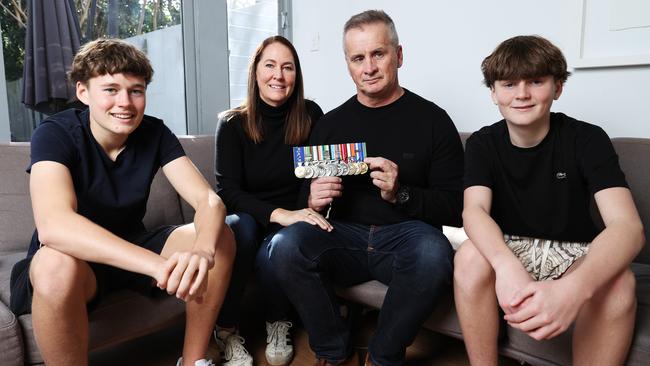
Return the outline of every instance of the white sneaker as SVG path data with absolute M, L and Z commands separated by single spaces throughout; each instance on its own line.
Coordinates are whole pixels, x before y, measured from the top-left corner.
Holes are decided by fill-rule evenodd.
M 195 361 L 194 365 L 197 366 L 216 366 L 212 361 L 212 360 L 201 359 L 196 361 Z M 182 357 L 180 357 L 177 362 L 176 366 L 182 366 Z
M 265 352 L 266 359 L 269 364 L 274 366 L 281 365 L 287 365 L 291 360 L 294 353 L 291 338 L 288 329 L 292 327 L 292 323 L 287 321 L 277 321 L 272 323 L 266 322 L 267 340 L 267 344 Z
M 238 332 L 231 332 L 215 326 L 214 336 L 221 355 L 221 366 L 253 366 L 253 361 L 252 357 L 243 345 L 245 341 L 243 337 L 239 336 Z

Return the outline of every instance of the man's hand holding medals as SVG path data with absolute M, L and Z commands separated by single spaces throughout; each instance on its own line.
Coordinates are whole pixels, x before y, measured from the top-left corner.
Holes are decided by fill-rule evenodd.
M 397 192 L 399 188 L 398 173 L 399 172 L 398 165 L 392 161 L 381 157 L 367 157 L 365 160 L 371 171 L 370 176 L 374 185 L 380 189 L 382 199 L 392 203 L 397 203 Z
M 308 200 L 308 207 L 318 212 L 325 210 L 336 197 L 340 197 L 343 193 L 342 176 L 366 174 L 369 168 L 365 161 L 366 153 L 366 143 L 357 143 L 349 143 L 325 145 L 294 147 L 293 151 L 295 174 L 298 178 L 313 178 L 310 187 L 310 194 Z

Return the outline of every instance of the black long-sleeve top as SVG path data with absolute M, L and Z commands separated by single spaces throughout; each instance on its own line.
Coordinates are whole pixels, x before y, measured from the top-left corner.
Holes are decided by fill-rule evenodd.
M 285 123 L 289 108 L 285 105 L 275 108 L 259 100 L 259 109 L 263 123 L 263 141 L 257 145 L 245 134 L 243 126 L 244 119 L 239 115 L 228 118 L 224 117 L 218 121 L 216 132 L 216 157 L 215 172 L 217 180 L 217 192 L 226 205 L 229 213 L 240 212 L 251 214 L 259 223 L 267 227 L 272 212 L 277 208 L 292 210 L 297 208 L 301 180 L 295 177 L 293 163 L 292 146 L 285 144 Z M 323 114 L 321 108 L 314 102 L 306 100 L 306 105 L 313 127 L 315 123 Z M 305 141 L 296 146 L 307 144 Z
M 391 104 L 376 108 L 370 108 L 359 103 L 355 95 L 343 104 L 325 115 L 312 132 L 310 144 L 314 145 L 356 142 L 366 142 L 368 157 L 382 157 L 395 162 L 399 166 L 398 179 L 400 184 L 410 186 L 410 199 L 404 204 L 393 204 L 381 198 L 380 189 L 373 185 L 368 174 L 343 177 L 343 195 L 333 201 L 329 218 L 356 222 L 369 225 L 385 225 L 413 219 L 419 219 L 439 228 L 443 225 L 461 226 L 463 162 L 463 148 L 457 129 L 445 111 L 431 102 L 405 89 L 404 95 Z M 306 199 L 307 186 L 304 186 L 302 200 Z

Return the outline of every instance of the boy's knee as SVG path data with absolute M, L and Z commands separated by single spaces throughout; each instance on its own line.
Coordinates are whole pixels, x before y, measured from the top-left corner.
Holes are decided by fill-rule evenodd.
M 35 293 L 42 297 L 54 299 L 68 296 L 84 288 L 87 275 L 85 268 L 89 268 L 85 262 L 71 256 L 49 248 L 44 247 L 37 252 L 30 266 L 30 279 Z
M 215 255 L 215 260 L 220 259 L 225 260 L 231 263 L 233 262 L 237 252 L 237 246 L 235 240 L 234 235 L 231 229 L 226 225 L 225 225 L 222 231 Z
M 466 240 L 458 249 L 454 257 L 454 282 L 455 286 L 460 286 L 471 290 L 478 287 L 482 287 L 494 281 L 494 273 L 490 264 L 476 248 L 470 240 Z
M 605 309 L 610 317 L 615 318 L 622 316 L 626 316 L 632 313 L 636 307 L 636 281 L 634 275 L 631 270 L 627 269 L 611 281 L 609 287 L 603 293 L 604 299 L 596 297 L 592 300 L 602 304 L 608 308 Z

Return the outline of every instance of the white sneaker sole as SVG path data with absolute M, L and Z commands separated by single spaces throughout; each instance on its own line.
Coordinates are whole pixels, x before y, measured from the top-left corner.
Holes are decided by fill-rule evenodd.
M 273 366 L 277 366 L 288 365 L 292 360 L 294 355 L 292 351 L 288 356 L 276 355 L 275 356 L 271 355 L 270 355 L 265 352 L 265 356 L 267 363 Z

